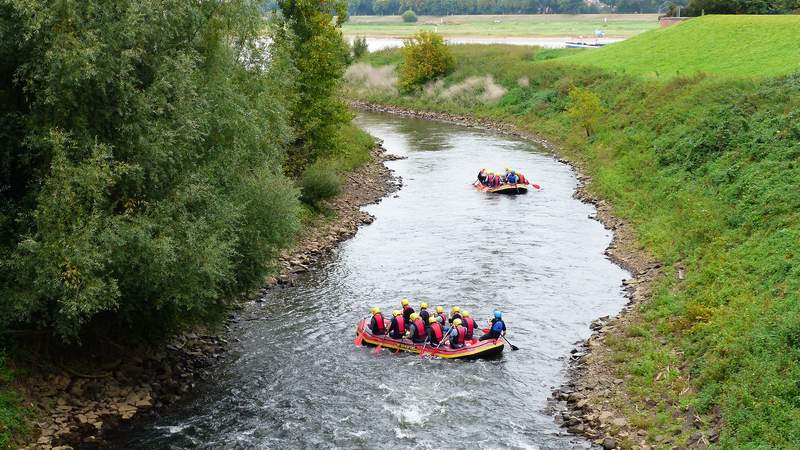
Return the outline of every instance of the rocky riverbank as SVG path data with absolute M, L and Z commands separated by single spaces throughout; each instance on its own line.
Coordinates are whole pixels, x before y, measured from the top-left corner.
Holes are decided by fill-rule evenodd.
M 175 402 L 191 390 L 197 382 L 209 374 L 208 368 L 226 350 L 225 334 L 198 332 L 183 334 L 161 347 L 109 348 L 92 355 L 81 352 L 80 356 L 47 357 L 47 361 L 59 361 L 47 366 L 36 365 L 20 387 L 35 418 L 32 424 L 34 440 L 25 449 L 58 449 L 103 447 L 103 434 L 143 412 Z M 399 158 L 387 154 L 379 144 L 372 150 L 370 161 L 346 176 L 343 192 L 326 205 L 330 209 L 329 219 L 320 219 L 302 232 L 293 248 L 282 253 L 279 263 L 281 268 L 277 275 L 267 280 L 266 287 L 249 297 L 258 297 L 272 286 L 290 284 L 295 277 L 311 268 L 318 258 L 331 251 L 341 242 L 353 236 L 361 225 L 371 223 L 375 218 L 359 208 L 378 201 L 401 187 L 402 183 L 383 162 Z M 229 322 L 236 321 L 236 314 L 230 314 Z
M 645 440 L 647 432 L 634 426 L 612 405 L 625 403 L 628 397 L 624 385 L 624 380 L 617 377 L 615 368 L 617 364 L 611 359 L 611 351 L 604 342 L 609 335 L 622 336 L 627 324 L 637 319 L 639 312 L 637 306 L 650 296 L 654 281 L 662 275 L 661 265 L 638 244 L 635 233 L 631 226 L 613 215 L 611 205 L 590 193 L 587 187 L 592 180 L 575 161 L 558 160 L 575 168 L 579 185 L 573 197 L 595 206 L 597 212 L 591 218 L 600 222 L 613 233 L 613 239 L 605 254 L 613 261 L 631 273 L 633 278 L 623 281 L 629 302 L 617 316 L 600 318 L 591 324 L 592 334 L 589 339 L 576 343 L 576 348 L 572 350 L 567 369 L 568 382 L 554 391 L 550 400 L 550 409 L 558 423 L 565 427 L 569 432 L 587 437 L 595 444 L 606 448 L 631 447 L 650 448 Z M 445 122 L 504 133 L 532 141 L 556 156 L 560 154 L 556 144 L 504 122 L 447 113 L 411 110 L 407 108 L 353 101 L 352 108 Z M 694 441 L 700 448 L 715 438 L 698 435 Z M 654 440 L 669 447 L 670 436 L 663 436 Z

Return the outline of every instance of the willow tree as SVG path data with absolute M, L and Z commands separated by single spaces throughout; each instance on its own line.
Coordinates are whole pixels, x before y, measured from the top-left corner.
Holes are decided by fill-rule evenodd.
M 284 93 L 293 90 L 294 71 L 280 46 L 267 55 L 261 43 L 263 23 L 257 0 L 179 0 L 0 0 L 0 135 L 3 139 L 0 177 L 0 326 L 39 327 L 71 340 L 93 331 L 103 334 L 128 330 L 141 334 L 168 331 L 185 324 L 218 318 L 224 297 L 262 281 L 275 256 L 297 227 L 297 192 L 283 175 L 282 160 L 293 137 Z

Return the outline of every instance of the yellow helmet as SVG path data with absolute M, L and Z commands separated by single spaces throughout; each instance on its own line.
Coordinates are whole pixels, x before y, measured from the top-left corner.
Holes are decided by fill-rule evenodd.
M 461 319 L 458 319 L 458 318 L 453 321 L 453 326 L 456 327 L 460 326 L 462 323 Z
M 439 314 L 444 312 L 444 308 L 441 306 L 437 306 L 436 308 L 436 312 L 439 313 Z
M 410 305 L 409 304 L 409 300 L 407 298 L 403 298 L 402 300 L 401 298 L 401 305 L 404 306 Z
M 417 319 L 419 318 L 419 314 L 415 313 L 412 313 L 409 317 L 412 321 Z
M 508 167 L 506 167 L 505 170 L 507 172 L 511 172 L 512 168 Z
M 374 315 L 380 313 L 380 309 L 377 307 L 372 307 L 371 309 L 371 313 Z
M 392 313 L 392 315 L 396 317 L 397 316 L 401 315 L 403 313 L 399 310 L 393 310 Z
M 451 311 L 453 312 L 451 313 L 458 313 L 460 312 L 460 308 L 457 306 L 453 306 Z
M 423 301 L 420 305 L 421 310 L 422 309 L 426 309 L 428 308 L 428 304 L 424 302 Z
M 466 310 L 464 312 L 463 310 L 462 316 L 466 318 L 466 317 L 470 317 L 470 312 Z
M 434 317 L 429 317 L 428 321 L 430 325 L 431 324 L 437 323 L 437 319 Z

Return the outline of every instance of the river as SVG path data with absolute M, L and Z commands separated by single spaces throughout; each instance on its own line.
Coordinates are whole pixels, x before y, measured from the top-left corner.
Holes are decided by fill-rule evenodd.
M 624 38 L 601 38 L 581 36 L 567 37 L 562 37 L 449 37 L 445 38 L 448 44 L 498 44 L 528 46 L 537 46 L 545 48 L 565 48 L 568 42 L 585 42 L 592 43 L 609 44 L 622 41 Z M 370 52 L 378 51 L 390 48 L 395 48 L 402 47 L 404 43 L 403 38 L 389 37 L 366 37 L 367 46 Z M 353 41 L 352 37 L 347 39 Z
M 113 447 L 138 449 L 405 448 L 541 449 L 586 448 L 587 440 L 566 434 L 544 410 L 549 392 L 564 381 L 567 355 L 575 342 L 589 336 L 589 323 L 597 317 L 618 312 L 625 302 L 620 282 L 628 274 L 603 257 L 612 235 L 599 223 L 590 219 L 593 208 L 572 198 L 577 182 L 572 170 L 527 141 L 459 126 L 381 114 L 361 113 L 357 123 L 382 140 L 389 152 L 408 158 L 387 163 L 405 180 L 403 190 L 366 209 L 378 218 L 290 287 L 271 289 L 262 302 L 249 303 L 227 337 L 232 348 L 213 370 L 211 379 L 178 404 L 119 432 L 110 443 Z M 509 338 L 520 350 L 489 361 L 426 360 L 410 354 L 393 354 L 386 350 L 379 354 L 353 345 L 355 324 L 374 304 L 389 312 L 404 296 L 433 305 L 459 305 L 484 322 L 495 306 L 504 311 Z M 518 168 L 544 189 L 517 198 L 477 193 L 469 186 L 480 166 L 501 169 L 508 165 Z

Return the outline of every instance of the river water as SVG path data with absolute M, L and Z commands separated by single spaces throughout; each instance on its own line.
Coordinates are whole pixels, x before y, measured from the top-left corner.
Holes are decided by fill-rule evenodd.
M 571 198 L 577 183 L 573 171 L 524 140 L 458 126 L 387 115 L 363 113 L 356 121 L 383 142 L 389 152 L 409 158 L 388 163 L 404 180 L 403 190 L 366 209 L 378 218 L 291 287 L 271 289 L 262 303 L 249 304 L 228 337 L 232 349 L 212 371 L 214 377 L 181 403 L 122 432 L 111 444 L 122 449 L 391 448 L 555 449 L 588 447 L 586 440 L 565 434 L 543 410 L 550 390 L 564 381 L 565 361 L 574 342 L 589 336 L 589 322 L 600 316 L 616 313 L 625 303 L 620 282 L 627 274 L 602 255 L 612 236 L 598 222 L 588 219 L 594 208 Z M 504 311 L 509 338 L 520 350 L 489 361 L 424 360 L 413 354 L 374 353 L 353 345 L 355 324 L 374 304 L 390 311 L 403 296 L 434 305 L 460 305 L 483 323 L 495 306 Z M 518 168 L 544 189 L 516 197 L 494 196 L 473 191 L 470 184 L 480 166 L 501 169 L 508 165 Z

